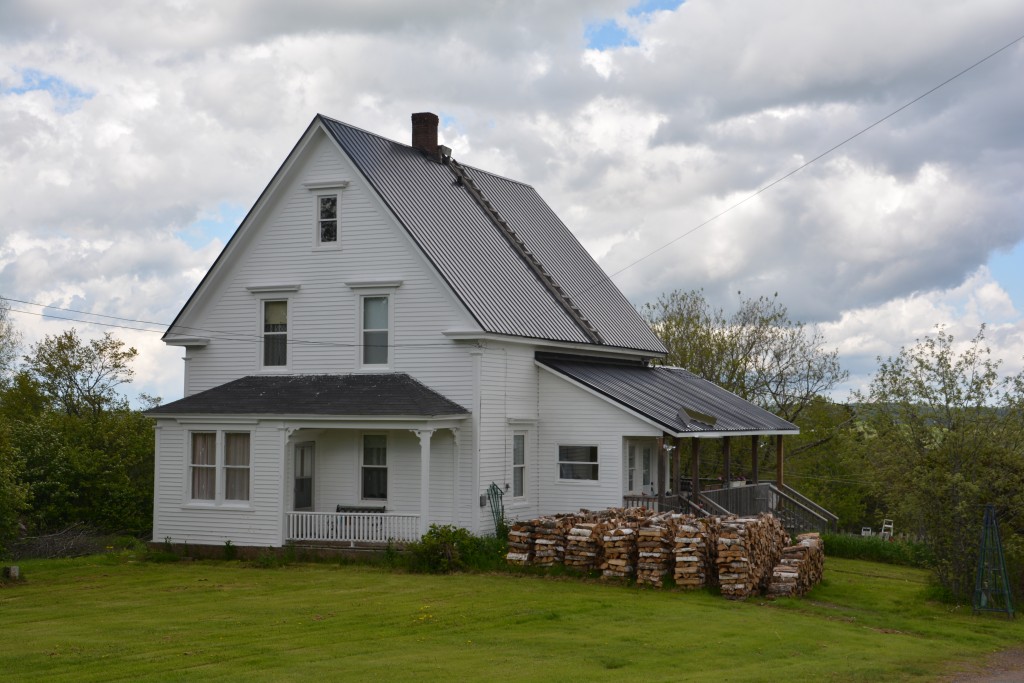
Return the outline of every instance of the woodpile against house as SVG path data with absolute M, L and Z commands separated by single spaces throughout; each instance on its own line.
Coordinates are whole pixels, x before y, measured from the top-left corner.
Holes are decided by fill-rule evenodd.
M 803 534 L 792 547 L 789 536 L 779 521 L 769 513 L 754 517 L 703 518 L 675 513 L 657 514 L 644 508 L 615 508 L 597 512 L 581 510 L 579 514 L 547 517 L 513 523 L 510 529 L 507 560 L 512 564 L 548 567 L 560 564 L 578 571 L 600 571 L 603 579 L 617 580 L 636 578 L 638 584 L 663 587 L 668 578 L 678 587 L 688 589 L 719 585 L 723 596 L 734 599 L 744 599 L 752 595 L 802 595 L 821 580 L 824 560 L 823 544 L 817 534 Z

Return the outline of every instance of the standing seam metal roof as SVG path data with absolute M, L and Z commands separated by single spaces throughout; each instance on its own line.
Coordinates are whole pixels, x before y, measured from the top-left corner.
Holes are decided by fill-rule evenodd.
M 539 356 L 537 362 L 594 390 L 620 404 L 664 426 L 667 431 L 674 434 L 689 433 L 693 434 L 729 432 L 756 433 L 799 432 L 795 425 L 684 369 L 670 367 L 617 364 L 546 358 Z M 687 422 L 679 415 L 680 408 L 716 418 L 713 425 L 702 422 L 692 414 Z
M 484 330 L 500 334 L 578 343 L 592 343 L 556 301 L 465 190 L 457 185 L 450 169 L 410 147 L 320 115 L 319 120 L 360 170 Z M 644 350 L 660 355 L 666 350 L 638 313 L 532 187 L 466 165 L 471 178 L 503 218 L 598 331 L 608 346 Z

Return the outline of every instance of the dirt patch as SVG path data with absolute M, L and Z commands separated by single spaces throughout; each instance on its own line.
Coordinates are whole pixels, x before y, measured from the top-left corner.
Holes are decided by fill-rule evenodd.
M 1024 648 L 1015 648 L 996 653 L 981 663 L 964 667 L 961 671 L 943 676 L 937 680 L 946 683 L 1019 683 L 1024 680 Z

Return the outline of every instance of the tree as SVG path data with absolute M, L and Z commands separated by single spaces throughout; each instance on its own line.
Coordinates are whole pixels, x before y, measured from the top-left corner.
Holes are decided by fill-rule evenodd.
M 776 297 L 742 298 L 739 309 L 728 318 L 721 308 L 713 308 L 700 290 L 685 292 L 677 290 L 644 307 L 642 313 L 669 351 L 662 363 L 685 368 L 792 422 L 796 422 L 815 399 L 826 394 L 849 376 L 839 365 L 838 351 L 825 349 L 825 339 L 817 329 L 791 320 L 786 307 Z
M 992 358 L 990 349 L 984 343 L 984 328 L 959 352 L 952 336 L 939 326 L 935 335 L 926 337 L 886 360 L 879 359 L 879 368 L 865 395 L 858 395 L 865 459 L 872 464 L 866 473 L 875 476 L 875 491 L 899 526 L 921 536 L 931 548 L 936 559 L 935 572 L 940 583 L 957 600 L 967 600 L 973 587 L 983 503 L 994 503 L 1004 512 L 1004 534 L 1024 534 L 1024 374 L 1000 378 L 1000 360 Z
M 7 300 L 0 298 L 0 379 L 5 383 L 14 370 L 21 343 L 21 336 L 10 318 L 10 307 Z
M 87 413 L 96 414 L 103 410 L 127 405 L 126 399 L 117 393 L 117 388 L 133 378 L 134 372 L 128 365 L 139 353 L 109 333 L 86 343 L 79 338 L 74 328 L 57 335 L 49 335 L 32 347 L 31 354 L 24 357 L 27 372 L 37 381 L 43 393 L 55 408 L 69 415 L 81 416 Z

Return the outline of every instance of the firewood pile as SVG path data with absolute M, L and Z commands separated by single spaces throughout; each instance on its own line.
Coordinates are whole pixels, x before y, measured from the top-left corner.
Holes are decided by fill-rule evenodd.
M 702 588 L 711 584 L 716 574 L 714 557 L 719 529 L 719 518 L 701 518 L 690 515 L 681 515 L 676 520 L 674 542 L 674 579 L 677 586 L 688 589 Z
M 717 544 L 716 561 L 722 596 L 733 599 L 743 599 L 765 590 L 772 575 L 772 571 L 781 558 L 782 550 L 789 543 L 789 536 L 777 518 L 767 513 L 754 517 L 722 519 Z
M 564 560 L 564 566 L 581 571 L 591 571 L 602 561 L 602 536 L 606 528 L 606 521 L 578 521 L 569 531 L 566 540 L 566 546 Z
M 768 597 L 793 596 L 801 596 L 821 581 L 823 573 L 824 557 L 824 545 L 818 533 L 807 533 L 797 536 L 797 544 L 783 549 L 781 560 L 773 569 L 767 592 Z
M 534 520 L 513 522 L 510 527 L 507 544 L 508 550 L 506 557 L 507 563 L 523 566 L 532 564 L 534 549 L 533 535 L 534 531 Z
M 823 544 L 817 534 L 802 534 L 795 545 L 789 546 L 789 535 L 775 516 L 707 518 L 671 513 L 656 514 L 643 508 L 615 508 L 597 512 L 581 510 L 579 514 L 553 516 L 514 522 L 509 533 L 507 561 L 511 564 L 547 567 L 559 564 L 582 571 L 599 571 L 604 579 L 627 579 L 635 577 L 638 584 L 663 587 L 666 577 L 672 577 L 678 587 L 688 589 L 719 585 L 723 596 L 733 599 L 743 599 L 755 594 L 782 595 L 802 595 L 821 580 L 824 560 Z
M 650 519 L 637 530 L 637 551 L 636 578 L 638 584 L 651 585 L 662 588 L 665 577 L 672 574 L 674 543 L 676 521 L 672 515 L 667 515 Z
M 567 534 L 573 527 L 578 519 L 577 515 L 560 514 L 555 516 L 534 520 L 533 531 L 533 566 L 548 567 L 563 564 L 567 541 L 566 538 Z

